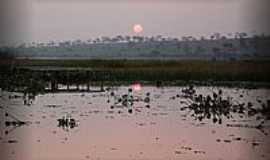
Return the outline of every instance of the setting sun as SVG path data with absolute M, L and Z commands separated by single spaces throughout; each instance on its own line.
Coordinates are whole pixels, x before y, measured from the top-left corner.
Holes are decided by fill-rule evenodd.
M 133 31 L 137 34 L 142 32 L 143 31 L 143 27 L 139 24 L 135 24 L 133 27 Z

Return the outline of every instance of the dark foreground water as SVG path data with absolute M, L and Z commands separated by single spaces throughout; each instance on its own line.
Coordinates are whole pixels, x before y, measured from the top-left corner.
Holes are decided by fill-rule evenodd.
M 196 159 L 219 160 L 251 160 L 270 159 L 270 144 L 269 129 L 270 121 L 264 120 L 262 116 L 249 116 L 232 113 L 229 120 L 223 115 L 221 123 L 213 123 L 212 118 L 205 118 L 200 121 L 192 116 L 193 111 L 183 109 L 191 103 L 189 99 L 184 97 L 180 87 L 157 88 L 153 87 L 144 87 L 140 90 L 128 93 L 128 87 L 120 87 L 105 93 L 63 93 L 39 95 L 31 102 L 24 103 L 21 94 L 2 92 L 0 96 L 1 106 L 1 120 L 0 153 L 5 156 L 5 160 L 129 160 L 177 160 L 181 159 L 190 160 Z M 224 98 L 230 96 L 233 104 L 250 103 L 255 108 L 261 107 L 270 97 L 270 90 L 262 89 L 253 90 L 228 88 L 195 87 L 197 94 L 207 95 L 222 89 Z M 133 104 L 122 105 L 118 101 L 123 94 L 131 94 L 134 98 Z M 5 123 L 9 121 L 22 121 L 26 123 L 19 125 Z M 71 120 L 72 123 L 61 123 L 61 118 Z M 263 127 L 255 127 L 263 121 Z M 128 113 L 131 108 L 133 113 Z

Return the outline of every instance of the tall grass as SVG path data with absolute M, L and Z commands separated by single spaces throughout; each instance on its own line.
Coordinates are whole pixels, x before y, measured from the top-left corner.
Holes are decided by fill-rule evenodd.
M 259 81 L 270 82 L 270 61 L 266 60 L 232 61 L 218 61 L 196 60 L 101 60 L 96 59 L 92 60 L 17 60 L 17 66 L 20 67 L 30 66 L 35 67 L 47 66 L 64 67 L 82 67 L 91 68 L 95 71 L 103 72 L 95 74 L 95 79 L 101 79 L 121 81 L 142 80 L 148 81 L 161 80 L 167 81 L 180 80 L 187 80 L 207 81 L 211 80 L 216 81 Z

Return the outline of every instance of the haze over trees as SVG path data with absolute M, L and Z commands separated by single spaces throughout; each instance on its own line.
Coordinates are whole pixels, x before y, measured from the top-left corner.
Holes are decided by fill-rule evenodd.
M 52 41 L 45 43 L 40 43 L 22 44 L 18 46 L 9 48 L 1 48 L 1 51 L 6 49 L 13 50 L 15 55 L 18 57 L 26 57 L 30 58 L 34 57 L 55 57 L 76 58 L 80 57 L 97 58 L 178 58 L 198 58 L 233 59 L 248 57 L 269 57 L 270 43 L 270 36 L 264 34 L 260 35 L 249 36 L 245 33 L 241 33 L 229 34 L 225 36 L 218 33 L 215 33 L 208 38 L 205 37 L 197 38 L 190 36 L 181 37 L 181 39 L 168 37 L 164 37 L 160 35 L 150 37 L 136 36 L 126 36 L 118 35 L 114 37 L 108 37 L 104 36 L 93 39 L 89 39 L 85 41 L 80 40 L 56 42 Z

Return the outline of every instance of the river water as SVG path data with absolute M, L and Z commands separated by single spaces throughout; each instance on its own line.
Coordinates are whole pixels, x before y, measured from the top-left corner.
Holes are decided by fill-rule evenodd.
M 5 156 L 4 160 L 85 160 L 89 159 L 94 160 L 177 160 L 181 159 L 190 160 L 196 159 L 223 160 L 227 159 L 238 160 L 270 159 L 269 120 L 264 123 L 265 128 L 262 130 L 252 127 L 260 123 L 260 119 L 255 117 L 232 115 L 233 118 L 228 119 L 224 116 L 221 124 L 213 123 L 211 119 L 196 120 L 192 116 L 192 111 L 182 110 L 187 104 L 185 99 L 181 98 L 183 87 L 166 87 L 162 88 L 150 87 L 143 87 L 130 93 L 127 86 L 115 88 L 111 91 L 99 93 L 53 93 L 36 96 L 32 102 L 25 105 L 20 93 L 15 93 L 1 92 L 1 124 L 0 149 L 1 155 Z M 222 89 L 223 93 L 223 97 L 232 97 L 232 103 L 246 103 L 251 102 L 254 107 L 259 107 L 270 98 L 270 90 L 266 89 L 248 89 L 228 88 L 206 87 L 195 87 L 196 93 L 205 95 Z M 122 94 L 130 94 L 139 99 L 150 98 L 150 102 L 138 101 L 134 101 L 133 107 L 127 106 L 115 105 Z M 72 126 L 66 125 L 59 126 L 59 118 L 68 117 L 74 119 L 76 124 Z M 25 125 L 15 127 L 5 125 L 5 121 L 17 121 L 26 121 Z M 252 126 L 250 127 L 229 127 L 238 124 Z M 127 112 L 131 107 L 132 113 Z

